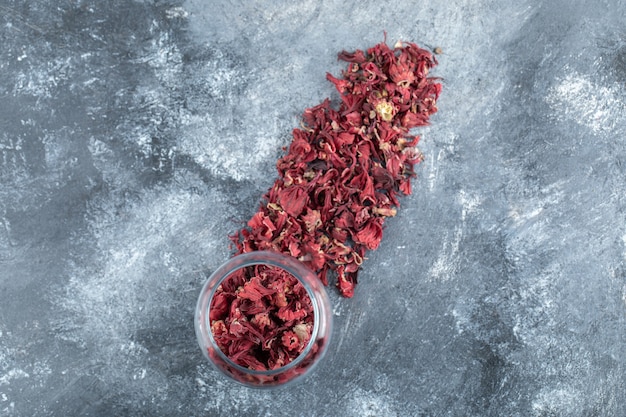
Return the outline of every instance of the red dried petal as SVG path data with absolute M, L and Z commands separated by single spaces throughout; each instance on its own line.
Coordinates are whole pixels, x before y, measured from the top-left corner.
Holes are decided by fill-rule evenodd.
M 214 337 L 218 338 L 226 334 L 228 334 L 228 330 L 223 320 L 215 320 L 217 321 L 212 321 L 211 328 L 212 333 Z
M 395 185 L 395 181 L 393 177 L 390 172 L 386 169 L 380 166 L 375 166 L 372 171 L 372 175 L 374 182 L 374 187 L 377 189 L 392 189 Z
M 351 86 L 352 83 L 349 81 L 344 79 L 340 79 L 336 78 L 329 73 L 327 73 L 326 76 L 327 80 L 333 83 L 339 93 L 343 94 L 347 91 L 348 91 Z
M 224 353 L 228 355 L 233 361 L 238 362 L 240 357 L 248 354 L 253 348 L 255 344 L 254 342 L 246 338 L 232 338 L 229 342 L 228 349 Z
M 360 126 L 362 121 L 362 117 L 360 113 L 361 112 L 355 111 L 345 115 L 345 117 L 346 121 L 350 124 L 354 126 Z
M 256 301 L 245 300 L 240 306 L 240 310 L 248 317 L 255 315 L 262 312 L 267 311 L 267 305 L 263 299 L 260 299 Z
M 342 52 L 338 54 L 338 59 L 348 62 L 358 63 L 359 64 L 364 63 L 367 59 L 363 51 L 361 50 L 355 50 L 357 51 L 351 53 L 346 51 L 342 51 Z
M 391 62 L 389 69 L 389 73 L 391 78 L 395 83 L 406 87 L 414 81 L 416 77 L 414 71 L 415 73 L 415 64 L 409 61 L 409 56 L 406 54 L 401 54 L 398 58 L 396 62 Z
M 296 334 L 297 333 L 295 333 L 291 331 L 285 331 L 281 337 L 281 341 L 284 347 L 288 350 L 293 350 L 299 347 L 300 345 L 300 340 Z
M 263 212 L 258 212 L 248 221 L 248 225 L 251 229 L 255 229 L 261 227 L 264 216 L 265 216 Z
M 351 133 L 345 132 L 343 132 L 335 136 L 335 142 L 337 147 L 340 147 L 346 145 L 350 145 L 354 143 L 355 139 L 355 135 Z
M 235 336 L 240 336 L 248 332 L 248 329 L 238 320 L 236 319 L 232 321 L 228 327 L 229 331 L 229 333 Z
M 209 315 L 209 319 L 212 321 L 215 320 L 219 320 L 225 318 L 229 310 L 230 305 L 230 301 L 228 296 L 219 290 L 215 295 L 212 302 Z
M 307 264 L 315 271 L 316 271 L 322 268 L 326 260 L 323 252 L 320 245 L 315 242 L 309 241 L 304 244 L 302 252 L 304 254 L 298 259 Z
M 304 309 L 294 310 L 291 309 L 287 306 L 280 308 L 276 314 L 276 316 L 284 322 L 290 322 L 301 319 L 307 316 L 307 312 Z
M 276 369 L 285 365 L 286 363 L 286 357 L 285 353 L 282 349 L 278 348 L 277 348 L 270 350 L 270 358 L 268 361 L 269 369 Z
M 299 186 L 291 186 L 280 191 L 278 195 L 278 202 L 284 210 L 286 212 L 293 217 L 297 217 L 303 210 L 309 199 L 308 194 L 304 188 Z
M 374 185 L 371 177 L 364 169 L 359 169 L 359 174 L 355 175 L 349 183 L 350 187 L 352 187 L 358 191 L 362 202 L 364 198 L 374 198 Z
M 299 257 L 301 253 L 300 244 L 297 240 L 292 240 L 288 245 L 288 249 L 289 253 L 292 257 L 297 258 Z
M 352 275 L 346 274 L 343 266 L 339 266 L 337 270 L 338 273 L 337 286 L 342 296 L 349 298 L 353 297 L 354 293 L 355 282 L 352 281 Z
M 280 291 L 274 295 L 274 296 L 272 300 L 274 304 L 278 307 L 286 307 L 288 304 L 286 296 L 284 292 Z
M 335 220 L 335 224 L 337 228 L 344 229 L 348 229 L 353 227 L 354 225 L 354 214 L 347 210 L 345 210 L 341 212 L 341 213 Z
M 302 220 L 304 221 L 306 231 L 311 233 L 322 225 L 321 217 L 319 210 L 311 210 L 307 210 L 307 214 L 302 216 Z
M 257 326 L 258 329 L 262 331 L 269 327 L 273 327 L 273 323 L 267 312 L 264 312 L 256 314 L 255 315 L 251 320 L 251 323 Z
M 410 195 L 412 192 L 411 184 L 410 181 L 403 181 L 400 185 L 400 191 L 401 191 L 406 195 Z
M 387 79 L 387 77 L 383 71 L 375 64 L 372 62 L 368 62 L 363 65 L 362 64 L 363 72 L 367 74 L 367 77 L 371 79 L 376 78 L 383 80 Z
M 355 242 L 365 245 L 369 249 L 377 249 L 382 239 L 383 231 L 380 218 L 370 218 L 362 229 L 357 232 L 355 236 Z
M 370 209 L 367 207 L 362 207 L 358 208 L 354 208 L 358 210 L 355 216 L 355 220 L 354 222 L 357 227 L 357 228 L 361 228 L 361 226 L 365 224 L 371 216 L 370 213 Z
M 256 276 L 248 281 L 237 292 L 238 297 L 254 301 L 258 301 L 263 297 L 274 293 L 274 291 L 263 286 L 260 277 Z
M 417 114 L 413 112 L 408 112 L 404 114 L 402 120 L 402 124 L 409 129 L 420 126 L 428 126 L 428 114 Z
M 390 156 L 386 162 L 386 168 L 390 175 L 394 178 L 399 178 L 401 173 L 401 162 L 400 157 L 396 154 L 394 154 Z
M 330 268 L 327 263 L 323 268 L 318 274 L 318 276 L 322 283 L 326 286 L 328 285 L 328 279 L 327 275 Z
M 334 227 L 331 231 L 331 237 L 336 241 L 342 243 L 346 242 L 346 241 L 348 237 L 348 232 L 344 229 L 338 227 Z
M 299 138 L 294 140 L 290 146 L 290 150 L 288 156 L 293 157 L 296 161 L 301 162 L 310 162 L 316 158 L 316 153 L 309 142 L 303 138 Z M 297 128 L 296 131 L 303 132 Z

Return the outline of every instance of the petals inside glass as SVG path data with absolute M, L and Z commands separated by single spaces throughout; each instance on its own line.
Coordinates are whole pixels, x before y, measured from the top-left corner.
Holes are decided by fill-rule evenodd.
M 278 267 L 262 264 L 237 269 L 216 290 L 210 308 L 211 333 L 219 349 L 238 365 L 259 371 L 273 370 L 288 364 L 300 355 L 310 340 L 314 319 L 311 300 L 304 287 L 293 275 Z
M 323 286 L 314 273 L 299 261 L 289 256 L 273 252 L 259 251 L 233 257 L 210 277 L 201 293 L 196 311 L 196 333 L 204 353 L 217 369 L 239 382 L 249 386 L 266 387 L 287 383 L 309 372 L 324 354 L 330 337 L 331 327 L 330 305 Z

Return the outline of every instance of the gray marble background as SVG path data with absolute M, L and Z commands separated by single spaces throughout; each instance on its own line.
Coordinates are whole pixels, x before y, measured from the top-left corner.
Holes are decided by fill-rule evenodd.
M 626 416 L 626 8 L 620 0 L 588 1 L 551 0 L 321 1 L 266 1 L 0 0 L 0 415 L 5 416 L 447 416 Z M 335 326 L 330 352 L 313 374 L 300 384 L 273 391 L 255 391 L 227 381 L 205 362 L 196 344 L 192 316 L 197 295 L 206 277 L 230 255 L 228 236 L 254 213 L 262 195 L 275 180 L 275 165 L 304 109 L 336 95 L 324 73 L 339 74 L 343 66 L 335 57 L 340 50 L 366 49 L 383 40 L 386 29 L 388 44 L 400 39 L 443 50 L 435 75 L 443 77 L 444 89 L 431 127 L 419 130 L 425 161 L 419 167 L 413 195 L 403 199 L 398 216 L 387 222 L 382 246 L 365 262 L 354 299 L 341 299 L 331 286 Z

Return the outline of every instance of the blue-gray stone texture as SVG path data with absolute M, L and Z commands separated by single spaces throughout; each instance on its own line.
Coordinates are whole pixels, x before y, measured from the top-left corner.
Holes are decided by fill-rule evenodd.
M 0 416 L 288 416 L 626 416 L 626 6 L 619 0 L 297 1 L 0 0 Z M 400 39 L 443 50 L 433 74 L 443 78 L 443 92 L 430 127 L 417 129 L 423 154 L 412 196 L 403 198 L 397 216 L 387 221 L 382 245 L 364 263 L 354 299 L 343 299 L 330 287 L 335 327 L 328 356 L 302 383 L 275 390 L 253 390 L 228 381 L 210 367 L 196 344 L 192 315 L 202 283 L 230 254 L 228 235 L 247 221 L 276 177 L 275 165 L 305 109 L 338 96 L 324 74 L 340 74 L 344 65 L 335 58 L 340 50 L 366 49 L 383 40 L 385 31 L 390 46 Z

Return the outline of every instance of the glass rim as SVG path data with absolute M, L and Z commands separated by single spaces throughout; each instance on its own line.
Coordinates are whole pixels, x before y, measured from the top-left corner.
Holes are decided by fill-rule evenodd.
M 196 308 L 196 315 L 195 322 L 199 344 L 206 351 L 205 343 L 207 338 L 210 346 L 214 347 L 215 352 L 225 363 L 240 372 L 253 375 L 272 376 L 282 373 L 297 366 L 307 357 L 317 340 L 317 336 L 319 332 L 321 308 L 312 288 L 303 276 L 308 275 L 315 277 L 315 273 L 300 261 L 294 257 L 282 253 L 264 250 L 244 253 L 232 257 L 213 272 L 202 287 Z M 218 346 L 213 336 L 211 329 L 209 312 L 213 298 L 219 286 L 236 271 L 253 265 L 269 265 L 281 268 L 297 279 L 303 286 L 313 306 L 313 327 L 309 341 L 303 351 L 293 360 L 287 364 L 278 368 L 269 370 L 254 370 L 240 365 L 231 360 Z M 205 297 L 208 285 L 212 285 L 211 292 Z M 207 313 L 205 319 L 200 319 L 203 311 Z M 214 363 L 213 359 L 209 357 L 210 361 Z M 203 352 L 206 356 L 207 352 Z

